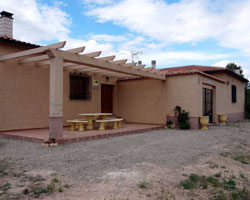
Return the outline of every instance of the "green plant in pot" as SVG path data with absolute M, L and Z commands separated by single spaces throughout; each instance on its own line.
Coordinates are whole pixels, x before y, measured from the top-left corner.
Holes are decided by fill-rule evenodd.
M 176 106 L 174 110 L 175 112 L 175 116 L 177 117 L 178 121 L 179 128 L 184 130 L 189 129 L 190 129 L 189 117 L 189 113 L 182 109 L 180 106 Z

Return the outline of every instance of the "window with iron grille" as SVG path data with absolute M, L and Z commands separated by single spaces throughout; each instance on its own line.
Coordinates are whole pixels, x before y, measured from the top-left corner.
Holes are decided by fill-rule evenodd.
M 91 78 L 90 76 L 80 75 L 70 74 L 70 100 L 91 100 Z
M 232 102 L 235 103 L 237 102 L 237 89 L 235 85 L 232 85 Z

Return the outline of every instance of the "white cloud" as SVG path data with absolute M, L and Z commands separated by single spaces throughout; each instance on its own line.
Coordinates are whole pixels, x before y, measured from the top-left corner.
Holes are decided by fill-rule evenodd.
M 23 1 L 15 0 L 9 0 L 7 1 L 0 1 L 0 5 L 1 9 L 14 13 L 14 37 L 21 40 L 30 42 L 34 43 L 38 43 L 44 40 L 46 41 L 53 40 L 57 40 L 59 35 L 66 35 L 70 32 L 69 27 L 71 23 L 70 17 L 58 7 L 54 5 L 50 6 L 43 4 L 39 4 L 34 0 L 27 0 Z
M 95 7 L 87 12 L 87 15 L 96 17 L 100 23 L 111 21 L 114 23 L 125 27 L 132 31 L 149 36 L 149 37 L 167 43 L 178 43 L 189 42 L 193 43 L 206 40 L 211 38 L 217 40 L 221 46 L 239 49 L 243 51 L 246 55 L 250 55 L 250 19 L 250 0 L 244 0 L 230 1 L 220 0 L 215 2 L 210 0 L 182 0 L 176 3 L 169 4 L 162 0 L 122 0 L 111 5 Z M 220 4 L 220 10 L 215 6 L 213 4 Z
M 98 41 L 111 42 L 119 42 L 124 41 L 130 39 L 126 36 L 115 35 L 99 34 L 95 34 L 97 35 L 92 35 L 91 38 Z
M 157 61 L 157 65 L 159 65 L 163 67 L 166 67 L 166 65 L 172 64 L 184 61 L 200 61 L 215 60 L 225 58 L 231 56 L 228 54 L 217 54 L 205 53 L 193 51 L 174 51 L 170 52 L 155 52 L 147 53 L 144 55 L 142 55 L 143 61 L 148 64 L 150 64 L 152 59 Z
M 113 0 L 81 0 L 84 2 L 82 3 L 89 4 L 99 4 L 100 5 L 109 4 L 113 2 Z
M 90 1 L 96 5 L 101 4 L 101 7 L 95 8 L 88 13 L 95 16 L 101 21 L 110 21 L 127 27 L 130 29 L 142 34 L 141 35 L 131 34 L 118 35 L 96 34 L 90 34 L 88 39 L 76 38 L 72 38 L 70 29 L 72 21 L 69 15 L 60 8 L 60 6 L 66 6 L 62 1 L 58 1 L 51 5 L 43 4 L 39 1 L 33 0 L 28 0 L 22 1 L 16 0 L 0 1 L 1 9 L 14 13 L 14 35 L 16 39 L 34 43 L 52 43 L 58 40 L 67 40 L 66 49 L 82 46 L 86 46 L 85 52 L 102 50 L 102 56 L 111 55 L 117 55 L 116 59 L 121 59 L 128 58 L 131 62 L 131 49 L 142 51 L 144 53 L 137 58 L 147 64 L 151 64 L 151 60 L 157 60 L 158 66 L 174 65 L 184 61 L 190 62 L 197 61 L 205 62 L 209 60 L 222 60 L 229 59 L 230 54 L 216 53 L 211 53 L 203 51 L 177 51 L 172 48 L 166 49 L 166 44 L 170 43 L 187 42 L 192 41 L 193 44 L 197 44 L 196 42 L 210 37 L 219 38 L 222 45 L 229 46 L 233 44 L 239 47 L 243 45 L 250 49 L 246 39 L 246 43 L 240 43 L 240 30 L 248 31 L 244 23 L 234 25 L 238 27 L 235 31 L 232 26 L 230 34 L 228 32 L 228 37 L 222 37 L 226 32 L 229 25 L 219 26 L 228 19 L 229 13 L 223 14 L 224 18 L 217 19 L 218 14 L 212 13 L 208 9 L 209 5 L 208 0 L 183 0 L 178 3 L 172 4 L 167 4 L 161 0 L 139 0 L 135 1 L 129 0 L 122 0 L 117 3 L 109 1 L 111 5 L 102 4 L 103 1 Z M 238 20 L 244 20 L 247 14 L 245 10 L 248 4 L 238 11 L 239 15 L 235 17 L 234 23 Z
M 85 52 L 98 51 L 103 51 L 103 55 L 110 54 L 108 53 L 113 52 L 113 48 L 112 44 L 108 43 L 99 43 L 93 39 L 86 40 L 73 38 L 69 36 L 70 32 L 71 19 L 69 15 L 65 12 L 60 9 L 60 6 L 67 6 L 64 2 L 59 1 L 55 1 L 51 6 L 45 4 L 41 4 L 34 0 L 27 0 L 23 1 L 17 0 L 10 0 L 6 1 L 0 1 L 0 8 L 3 10 L 14 13 L 14 38 L 24 41 L 39 44 L 48 43 L 52 43 L 55 41 L 67 41 L 65 49 L 73 48 L 81 46 L 86 46 Z M 105 37 L 108 39 L 108 36 Z
M 228 5 L 228 6 L 223 16 L 224 27 L 221 27 L 223 30 L 222 34 L 218 37 L 219 42 L 222 46 L 227 47 L 241 49 L 243 53 L 247 56 L 249 56 L 250 54 L 250 19 L 249 21 L 250 15 L 250 1 L 248 0 L 246 1 L 236 1 L 232 4 Z M 237 11 L 236 12 L 232 13 L 233 10 Z
M 215 36 L 218 32 L 210 31 L 212 27 L 215 31 L 220 24 L 216 14 L 210 15 L 209 11 L 206 8 L 207 3 L 204 1 L 196 1 L 184 0 L 179 3 L 172 4 L 168 4 L 161 0 L 123 0 L 115 4 L 103 7 L 96 8 L 86 13 L 89 15 L 97 17 L 99 22 L 113 21 L 116 24 L 124 26 L 129 29 L 138 33 L 142 33 L 155 39 L 159 39 L 168 42 L 179 42 L 200 41 L 206 38 Z
M 226 64 L 233 63 L 232 61 L 227 60 L 223 60 L 218 62 L 217 62 L 213 64 L 212 65 L 212 66 L 219 67 L 225 67 L 228 65 Z

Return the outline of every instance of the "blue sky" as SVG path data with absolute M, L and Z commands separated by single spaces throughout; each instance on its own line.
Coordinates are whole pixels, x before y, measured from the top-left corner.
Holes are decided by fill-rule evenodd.
M 154 0 L 62 0 L 58 1 L 46 0 L 9 0 L 0 2 L 0 9 L 14 13 L 14 37 L 25 41 L 42 44 L 49 44 L 57 41 L 66 40 L 68 45 L 64 48 L 71 48 L 79 46 L 86 46 L 86 52 L 101 50 L 103 51 L 102 55 L 117 55 L 117 59 L 128 58 L 131 62 L 131 51 L 138 51 L 143 53 L 133 58 L 136 61 L 140 60 L 149 67 L 151 60 L 157 60 L 157 68 L 196 64 L 203 65 L 225 66 L 229 62 L 234 62 L 242 66 L 246 77 L 250 78 L 250 69 L 249 65 L 250 57 L 250 0 Z

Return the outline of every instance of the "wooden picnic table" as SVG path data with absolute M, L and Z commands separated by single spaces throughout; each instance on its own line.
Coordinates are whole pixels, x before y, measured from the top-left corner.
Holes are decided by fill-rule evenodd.
M 108 116 L 110 116 L 114 114 L 112 113 L 84 113 L 82 114 L 78 114 L 81 116 L 85 116 L 88 122 L 87 127 L 88 130 L 93 130 L 93 118 L 96 117 L 101 116 L 99 117 L 103 120 Z

